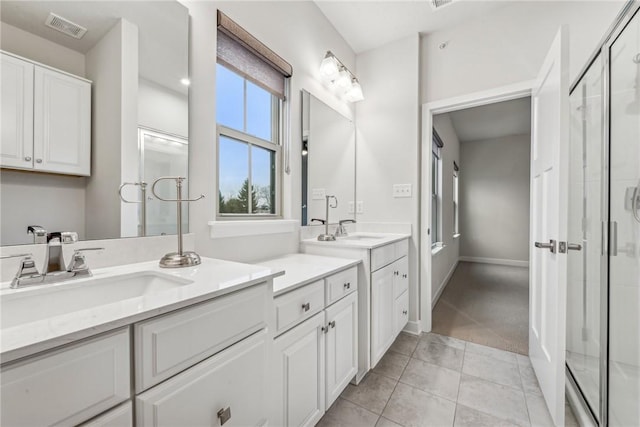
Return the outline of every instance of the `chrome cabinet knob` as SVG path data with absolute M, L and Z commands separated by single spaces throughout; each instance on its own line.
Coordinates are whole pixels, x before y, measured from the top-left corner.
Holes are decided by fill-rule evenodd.
M 41 163 L 44 161 L 41 159 L 36 159 L 36 163 L 42 164 Z
M 28 156 L 27 155 L 24 159 L 25 161 L 30 162 L 32 159 L 32 157 Z
M 348 283 L 344 283 L 343 287 L 345 288 L 343 289 L 348 289 L 346 290 L 350 289 L 350 282 L 346 282 Z
M 306 303 L 302 304 L 302 310 L 306 312 L 310 310 L 310 303 Z

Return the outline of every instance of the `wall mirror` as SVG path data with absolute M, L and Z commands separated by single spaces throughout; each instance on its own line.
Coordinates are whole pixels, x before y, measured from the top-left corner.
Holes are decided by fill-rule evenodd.
M 188 176 L 188 40 L 189 20 L 188 9 L 176 1 L 4 1 L 0 2 L 0 47 L 3 52 L 3 72 L 6 56 L 18 57 L 91 81 L 90 121 L 91 175 L 36 172 L 4 165 L 0 173 L 1 245 L 34 244 L 34 236 L 26 233 L 29 225 L 40 225 L 49 232 L 73 231 L 78 233 L 80 240 L 176 234 L 176 204 L 157 200 L 152 194 L 151 185 L 156 178 L 169 175 Z M 45 24 L 52 19 L 60 20 L 58 27 L 75 30 L 74 24 L 87 30 L 79 39 Z M 155 190 L 163 198 L 174 198 L 176 190 L 169 181 L 162 181 Z M 187 229 L 187 206 L 183 214 L 183 231 Z M 148 183 L 143 201 L 140 182 Z M 3 110 L 5 106 L 5 78 L 3 73 Z M 3 113 L 3 122 L 12 120 Z M 146 221 L 141 217 L 146 210 Z
M 353 121 L 330 107 L 303 89 L 302 94 L 302 225 L 320 224 L 312 219 L 325 220 L 325 196 L 330 195 L 337 196 L 338 206 L 329 212 L 330 222 L 335 223 L 343 219 L 355 219 L 355 127 Z

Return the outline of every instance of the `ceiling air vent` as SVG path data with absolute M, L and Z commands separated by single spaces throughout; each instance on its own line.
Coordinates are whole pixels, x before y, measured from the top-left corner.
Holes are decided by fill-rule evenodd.
M 436 10 L 437 10 L 443 7 L 451 4 L 455 0 L 430 0 L 430 3 L 433 9 Z
M 45 22 L 47 26 L 63 33 L 74 38 L 78 39 L 82 38 L 87 31 L 87 29 L 51 12 Z

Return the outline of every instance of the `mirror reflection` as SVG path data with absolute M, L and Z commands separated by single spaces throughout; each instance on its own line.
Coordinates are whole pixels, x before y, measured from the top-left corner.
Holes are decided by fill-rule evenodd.
M 303 89 L 302 94 L 302 225 L 320 224 L 313 219 L 325 220 L 325 212 L 326 196 L 335 196 L 338 202 L 336 209 L 331 209 L 330 218 L 331 223 L 346 219 L 355 219 L 355 127 L 352 121 L 327 105 Z
M 0 244 L 7 245 L 34 243 L 34 234 L 27 234 L 27 226 L 38 225 L 50 232 L 76 231 L 81 240 L 174 234 L 176 230 L 176 204 L 158 201 L 150 192 L 154 180 L 162 176 L 188 176 L 188 9 L 176 1 L 91 1 L 3 1 L 0 5 L 2 64 L 2 135 L 0 150 L 0 201 L 1 217 Z M 157 185 L 158 196 L 174 199 L 176 189 L 170 180 Z M 187 230 L 186 203 L 183 212 L 183 229 Z M 142 192 L 143 183 L 147 184 L 144 200 Z M 122 183 L 135 183 L 121 188 Z

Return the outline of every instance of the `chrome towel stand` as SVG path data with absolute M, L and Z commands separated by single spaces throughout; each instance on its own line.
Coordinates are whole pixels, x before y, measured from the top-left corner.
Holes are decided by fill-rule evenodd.
M 126 182 L 122 184 L 119 188 L 118 193 L 122 202 L 132 204 L 141 204 L 141 218 L 140 233 L 142 237 L 146 237 L 146 203 L 147 205 L 146 191 L 147 183 L 143 181 L 139 182 Z M 139 186 L 141 193 L 141 200 L 137 201 L 131 201 L 124 198 L 122 194 L 122 190 L 127 186 Z
M 152 194 L 159 200 L 167 202 L 177 202 L 177 225 L 178 247 L 178 251 L 165 254 L 159 262 L 159 266 L 163 268 L 175 268 L 186 267 L 201 264 L 201 257 L 196 253 L 191 251 L 183 252 L 183 246 L 182 223 L 182 202 L 194 202 L 200 200 L 206 196 L 202 195 L 194 199 L 182 199 L 182 182 L 186 180 L 186 177 L 175 176 L 175 177 L 168 176 L 166 177 L 161 177 L 155 180 L 152 186 Z M 165 199 L 161 197 L 154 191 L 157 183 L 164 180 L 175 180 L 176 184 L 177 195 L 176 199 Z

